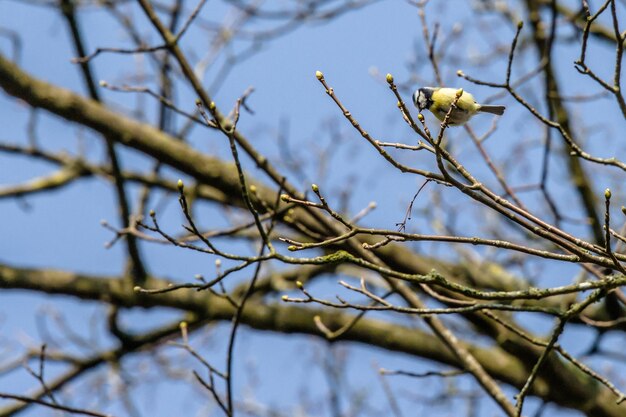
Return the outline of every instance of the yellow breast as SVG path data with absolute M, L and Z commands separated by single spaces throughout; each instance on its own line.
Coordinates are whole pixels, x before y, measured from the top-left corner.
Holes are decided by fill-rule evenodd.
M 450 114 L 449 125 L 456 125 L 463 124 L 468 121 L 470 117 L 474 115 L 479 110 L 479 105 L 475 102 L 474 97 L 465 91 L 457 103 L 457 108 Z M 433 92 L 432 99 L 434 104 L 428 109 L 441 121 L 443 121 L 456 97 L 457 89 L 451 88 L 442 88 Z

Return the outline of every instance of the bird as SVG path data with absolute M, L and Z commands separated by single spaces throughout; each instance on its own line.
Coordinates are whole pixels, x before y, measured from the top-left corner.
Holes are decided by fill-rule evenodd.
M 413 102 L 420 112 L 427 108 L 438 119 L 443 122 L 447 114 L 459 91 L 462 91 L 454 88 L 432 87 L 423 87 L 416 90 L 413 95 Z M 467 92 L 463 92 L 457 103 L 457 107 L 452 111 L 448 120 L 448 125 L 455 126 L 463 125 L 477 113 L 488 113 L 496 115 L 502 115 L 505 110 L 505 106 L 499 105 L 482 105 L 476 102 L 472 94 Z

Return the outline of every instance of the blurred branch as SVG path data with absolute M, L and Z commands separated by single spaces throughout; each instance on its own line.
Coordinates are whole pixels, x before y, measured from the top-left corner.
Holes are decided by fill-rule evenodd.
M 0 409 L 0 417 L 7 417 L 12 416 L 24 410 L 35 403 L 41 404 L 40 398 L 44 397 L 49 392 L 55 392 L 63 388 L 88 372 L 107 364 L 113 364 L 120 361 L 126 356 L 133 353 L 139 353 L 148 348 L 156 346 L 164 341 L 179 335 L 180 320 L 164 326 L 156 330 L 142 334 L 130 335 L 128 339 L 120 346 L 101 352 L 89 357 L 73 360 L 71 369 L 50 381 L 47 385 L 46 389 L 41 389 L 30 397 L 36 401 L 4 407 Z M 187 321 L 190 329 L 196 329 L 203 322 L 195 317 L 190 317 Z M 98 417 L 103 416 L 100 414 L 90 414 Z M 120 280 L 116 279 L 118 284 L 120 284 Z M 127 278 L 126 282 L 131 282 Z
M 5 393 L 0 393 L 0 398 L 6 399 L 10 399 L 22 402 L 28 405 L 39 405 L 72 414 L 96 417 L 112 417 L 112 414 L 104 414 L 88 410 L 65 406 L 41 400 L 37 398 L 33 398 L 24 396 Z M 6 410 L 12 414 L 3 413 L 3 409 L 0 409 L 0 415 L 5 416 L 13 415 L 19 410 Z
M 129 204 L 119 159 L 115 146 L 115 140 L 106 135 L 103 135 L 105 142 L 110 165 L 113 175 L 119 213 L 123 227 L 128 227 L 130 223 L 131 210 Z M 69 27 L 72 38 L 74 48 L 78 56 L 85 55 L 84 39 L 75 10 L 74 0 L 61 0 L 60 7 L 62 13 Z M 141 284 L 144 280 L 147 273 L 139 251 L 137 241 L 134 236 L 126 236 L 126 242 L 129 264 L 128 266 L 132 272 L 132 277 L 136 284 Z M 94 79 L 93 72 L 88 61 L 80 62 L 81 72 L 91 99 L 100 103 L 100 96 Z
M 75 180 L 85 176 L 89 173 L 78 166 L 74 165 L 72 166 L 67 166 L 50 175 L 34 179 L 22 184 L 0 187 L 0 198 L 8 198 L 35 194 L 52 190 L 63 187 L 70 184 Z
M 235 308 L 230 302 L 220 297 L 191 290 L 149 295 L 134 292 L 126 280 L 115 277 L 99 277 L 49 270 L 16 269 L 4 266 L 0 268 L 0 287 L 7 289 L 22 289 L 74 296 L 84 300 L 103 301 L 124 308 L 144 308 L 169 307 L 195 313 L 199 320 L 214 321 L 232 320 Z M 574 367 L 559 366 L 558 373 L 550 369 L 540 372 L 530 392 L 564 406 L 584 410 L 600 417 L 617 417 L 623 415 L 623 407 L 616 405 L 612 392 L 596 383 L 593 379 Z M 451 366 L 460 367 L 459 359 L 436 337 L 413 327 L 406 327 L 370 318 L 361 318 L 339 340 L 352 341 L 434 360 Z M 353 316 L 335 311 L 304 308 L 289 305 L 271 304 L 250 300 L 242 311 L 241 323 L 258 330 L 316 335 L 324 337 L 313 320 L 318 315 L 329 329 L 339 328 L 351 322 Z M 521 387 L 526 379 L 527 371 L 522 363 L 516 358 L 498 348 L 483 348 L 470 344 L 462 343 L 490 374 L 506 383 Z M 166 287 L 169 282 L 150 277 L 147 282 L 156 287 Z M 555 378 L 570 381 L 566 384 L 548 382 Z M 103 361 L 99 360 L 90 362 L 92 368 Z M 172 332 L 178 331 L 178 325 L 172 325 Z M 54 389 L 54 382 L 50 382 L 50 389 Z
M 561 2 L 556 2 L 556 10 L 567 19 L 571 22 L 582 32 L 587 24 L 586 16 L 582 10 L 577 11 L 568 7 Z M 610 28 L 596 21 L 589 26 L 589 33 L 593 36 L 600 40 L 609 42 L 612 45 L 617 43 L 617 38 L 614 31 Z M 553 0 L 540 0 L 541 4 L 547 6 L 552 4 Z M 626 42 L 622 39 L 622 43 Z

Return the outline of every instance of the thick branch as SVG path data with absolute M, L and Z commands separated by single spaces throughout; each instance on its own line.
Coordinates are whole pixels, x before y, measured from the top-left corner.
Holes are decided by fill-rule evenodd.
M 51 270 L 20 269 L 2 266 L 0 270 L 0 288 L 13 289 L 24 289 L 54 294 L 62 294 L 88 300 L 101 301 L 126 308 L 141 307 L 146 308 L 167 307 L 194 312 L 204 320 L 224 321 L 231 320 L 236 309 L 226 300 L 201 291 L 183 290 L 161 294 L 143 294 L 134 292 L 128 280 L 111 277 L 98 277 Z M 423 331 L 378 320 L 362 318 L 340 340 L 351 341 L 433 360 L 448 365 L 459 366 L 458 360 L 437 337 Z M 575 408 L 596 417 L 616 417 L 625 415 L 626 405 L 618 406 L 611 392 L 573 366 L 564 365 L 558 367 L 559 379 L 571 382 L 565 385 L 548 383 L 555 377 L 548 375 L 556 369 L 547 369 L 548 381 L 543 374 L 533 386 L 533 393 L 548 401 L 552 401 L 566 407 Z M 282 304 L 266 304 L 256 301 L 249 301 L 242 314 L 241 323 L 255 329 L 286 333 L 308 334 L 323 337 L 314 320 L 317 315 L 329 329 L 339 328 L 353 320 L 353 316 L 332 310 L 321 310 Z M 506 383 L 519 387 L 523 385 L 528 372 L 518 359 L 498 348 L 483 348 L 463 343 L 489 374 Z M 149 278 L 147 285 L 160 288 L 166 287 L 170 282 L 161 279 Z

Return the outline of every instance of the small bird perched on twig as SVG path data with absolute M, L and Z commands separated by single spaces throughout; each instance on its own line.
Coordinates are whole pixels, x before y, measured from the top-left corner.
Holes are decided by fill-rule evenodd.
M 422 87 L 415 91 L 413 95 L 413 101 L 416 107 L 421 111 L 427 109 L 437 117 L 440 121 L 444 120 L 459 90 L 452 88 L 430 87 Z M 497 115 L 503 115 L 506 106 L 496 105 L 482 105 L 476 102 L 473 96 L 469 93 L 463 92 L 457 103 L 457 107 L 451 112 L 448 122 L 449 125 L 463 125 L 473 116 L 478 113 L 489 113 Z

